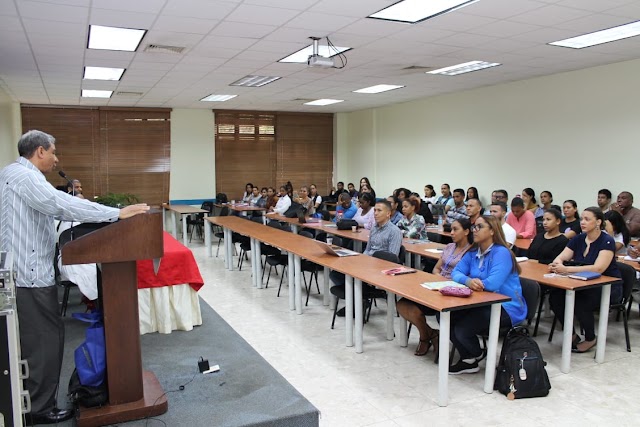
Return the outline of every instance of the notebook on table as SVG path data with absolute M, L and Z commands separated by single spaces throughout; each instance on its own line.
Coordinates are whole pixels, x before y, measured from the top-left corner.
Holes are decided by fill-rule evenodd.
M 340 257 L 352 256 L 356 255 L 360 255 L 360 253 L 334 245 L 330 245 L 320 241 L 315 241 L 326 253 L 332 255 Z
M 582 272 L 578 272 L 568 275 L 569 278 L 571 278 L 584 281 L 596 279 L 602 276 L 601 275 L 601 274 L 596 272 L 588 271 L 584 271 Z
M 432 290 L 438 291 L 443 288 L 448 286 L 457 287 L 465 287 L 465 286 L 454 281 L 439 281 L 437 282 L 430 282 L 422 283 L 421 286 L 427 289 Z

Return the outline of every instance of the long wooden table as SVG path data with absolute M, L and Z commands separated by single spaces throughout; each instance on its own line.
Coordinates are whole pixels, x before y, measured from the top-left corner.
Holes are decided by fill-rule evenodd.
M 209 213 L 207 210 L 188 205 L 173 205 L 164 203 L 162 204 L 163 212 L 163 228 L 165 225 L 165 211 L 167 210 L 172 212 L 172 222 L 173 228 L 172 232 L 173 236 L 177 241 L 178 237 L 178 215 L 182 216 L 182 223 L 183 245 L 187 246 L 187 222 L 185 216 L 192 214 L 203 213 L 206 218 Z M 205 228 L 205 245 L 209 247 L 210 239 L 210 231 Z
M 419 271 L 412 275 L 386 276 L 382 270 L 398 266 L 393 263 L 364 255 L 349 257 L 337 257 L 328 255 L 316 244 L 311 242 L 308 238 L 267 227 L 257 223 L 234 217 L 214 217 L 206 220 L 225 228 L 225 246 L 231 246 L 231 230 L 250 237 L 253 251 L 262 242 L 284 249 L 289 253 L 289 265 L 294 265 L 293 274 L 289 274 L 290 296 L 290 308 L 294 308 L 302 315 L 302 296 L 300 263 L 301 257 L 325 267 L 325 278 L 328 278 L 328 270 L 334 270 L 345 274 L 345 300 L 346 342 L 347 346 L 354 346 L 354 306 L 355 308 L 355 346 L 358 353 L 363 352 L 363 324 L 362 283 L 365 282 L 388 291 L 387 330 L 387 339 L 394 340 L 395 295 L 399 295 L 436 310 L 440 311 L 440 340 L 448 344 L 450 337 L 450 312 L 482 306 L 491 305 L 490 329 L 484 390 L 488 393 L 493 393 L 501 303 L 509 301 L 508 297 L 493 293 L 483 292 L 475 293 L 469 298 L 445 297 L 436 292 L 428 290 L 418 285 L 424 282 L 441 281 L 442 277 Z M 442 345 L 439 351 L 439 405 L 446 406 L 448 399 L 448 373 L 449 363 L 448 346 Z M 261 288 L 260 259 L 259 252 L 253 252 L 252 259 L 254 283 Z M 408 342 L 406 321 L 402 319 L 400 330 L 401 345 L 406 347 Z M 230 257 L 231 251 L 228 247 L 225 251 L 226 257 Z M 328 288 L 325 284 L 324 292 L 328 295 Z M 234 262 L 226 261 L 227 267 Z

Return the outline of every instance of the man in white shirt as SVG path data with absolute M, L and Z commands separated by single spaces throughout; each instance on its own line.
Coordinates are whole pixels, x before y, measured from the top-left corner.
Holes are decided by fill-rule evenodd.
M 496 201 L 490 205 L 489 214 L 499 219 L 502 225 L 503 231 L 505 235 L 505 240 L 510 246 L 510 247 L 514 245 L 517 237 L 517 233 L 513 227 L 505 222 L 505 217 L 507 213 L 507 208 L 505 203 L 501 201 Z

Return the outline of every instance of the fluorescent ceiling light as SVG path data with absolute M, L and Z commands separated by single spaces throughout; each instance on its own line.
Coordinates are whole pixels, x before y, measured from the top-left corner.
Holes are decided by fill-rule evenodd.
M 260 76 L 248 75 L 230 84 L 232 86 L 255 87 L 260 87 L 273 82 L 281 78 L 282 77 L 270 76 Z
M 110 27 L 94 25 L 90 25 L 89 34 L 89 38 L 88 49 L 95 49 L 112 50 L 123 51 L 136 51 L 147 30 Z
M 426 72 L 428 74 L 439 74 L 451 76 L 476 71 L 483 69 L 498 66 L 502 64 L 498 63 L 491 63 L 483 61 L 472 61 L 464 63 Z
M 201 99 L 200 101 L 215 102 L 221 102 L 229 100 L 233 98 L 237 97 L 237 95 L 218 95 L 212 94 L 208 96 Z
M 124 68 L 114 68 L 98 67 L 86 66 L 84 70 L 84 79 L 93 80 L 98 80 L 119 81 L 121 78 L 125 70 Z
M 113 92 L 114 91 L 100 90 L 84 90 L 83 88 L 81 96 L 84 97 L 105 98 L 110 98 Z
M 304 105 L 321 106 L 329 105 L 342 102 L 345 100 L 329 99 L 319 99 L 317 100 L 316 100 L 304 103 Z
M 368 16 L 370 18 L 411 23 L 415 23 L 443 14 L 456 10 L 474 3 L 479 0 L 433 0 L 429 1 L 423 0 L 403 0 L 385 8 L 373 14 Z
M 306 47 L 278 61 L 282 63 L 307 63 L 308 59 L 313 53 L 313 44 Z M 353 48 L 347 47 L 332 46 L 322 45 L 318 45 L 318 55 L 329 58 L 344 52 L 351 50 Z
M 603 30 L 598 31 L 567 39 L 548 43 L 550 45 L 580 49 L 592 46 L 640 35 L 640 20 L 627 24 Z
M 379 84 L 381 85 L 377 85 L 365 88 L 359 89 L 352 92 L 357 93 L 359 93 L 374 94 L 392 90 L 402 88 L 406 86 L 401 85 L 397 85 Z

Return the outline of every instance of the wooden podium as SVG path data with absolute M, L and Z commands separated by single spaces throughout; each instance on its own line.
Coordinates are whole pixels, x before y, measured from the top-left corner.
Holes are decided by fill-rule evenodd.
M 163 256 L 163 237 L 162 216 L 160 212 L 149 212 L 110 224 L 70 241 L 61 248 L 62 264 L 101 263 L 108 388 L 109 392 L 109 404 L 100 408 L 81 408 L 78 417 L 78 427 L 88 427 L 119 423 L 161 414 L 167 411 L 168 405 L 164 391 L 153 373 L 142 369 L 140 342 L 136 260 L 159 258 Z

